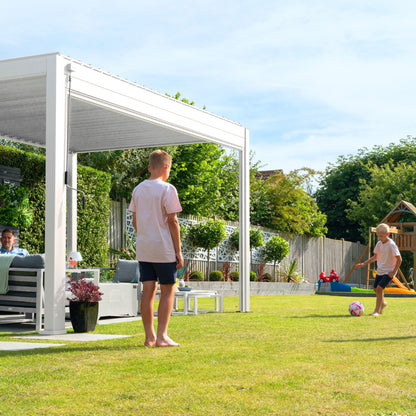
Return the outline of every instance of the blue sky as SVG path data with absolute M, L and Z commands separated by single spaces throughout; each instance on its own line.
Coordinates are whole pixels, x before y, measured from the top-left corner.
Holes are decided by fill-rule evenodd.
M 220 0 L 203 1 L 127 0 L 73 0 L 69 2 L 16 0 L 2 4 L 2 27 L 0 41 L 0 59 L 58 52 L 162 93 L 180 93 L 200 107 L 206 106 L 209 111 L 239 123 L 250 130 L 250 147 L 266 169 L 282 169 L 286 172 L 303 167 L 323 169 L 340 155 L 353 154 L 360 148 L 397 142 L 408 135 L 416 137 L 416 32 L 413 25 L 416 20 L 416 2 L 408 0 L 314 0 Z

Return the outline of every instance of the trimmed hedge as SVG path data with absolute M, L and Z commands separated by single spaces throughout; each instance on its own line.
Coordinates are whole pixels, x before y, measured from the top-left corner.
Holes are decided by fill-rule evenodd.
M 191 272 L 189 276 L 189 280 L 203 281 L 204 280 L 204 276 L 202 272 L 198 270 L 195 270 Z
M 110 210 L 110 201 L 109 194 L 111 187 L 111 175 L 91 168 L 78 165 L 78 188 L 86 193 L 86 209 L 82 210 L 82 198 L 78 193 L 78 247 L 84 259 L 80 265 L 84 267 L 102 267 L 107 265 L 108 239 L 108 222 Z M 33 220 L 29 226 L 20 228 L 19 241 L 19 246 L 27 249 L 31 253 L 43 253 L 45 249 L 44 241 L 45 225 L 45 157 L 37 154 L 26 152 L 16 148 L 0 145 L 0 164 L 20 168 L 21 172 L 21 185 L 28 189 L 30 207 L 33 211 Z
M 239 271 L 233 271 L 232 273 L 231 271 L 230 278 L 233 281 L 239 281 Z
M 215 271 L 211 271 L 209 275 L 209 280 L 212 281 L 223 281 L 224 279 L 223 273 L 222 272 L 218 270 L 213 270 Z

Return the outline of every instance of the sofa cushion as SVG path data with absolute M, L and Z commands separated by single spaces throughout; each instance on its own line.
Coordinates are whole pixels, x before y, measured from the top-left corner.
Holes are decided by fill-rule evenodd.
M 37 268 L 41 269 L 45 268 L 45 261 L 44 254 L 32 254 L 34 255 L 20 256 L 15 256 L 11 264 L 12 269 L 13 268 Z
M 117 265 L 116 270 L 114 275 L 113 282 L 126 283 L 138 283 L 139 266 L 138 261 L 134 260 L 125 260 L 119 259 Z

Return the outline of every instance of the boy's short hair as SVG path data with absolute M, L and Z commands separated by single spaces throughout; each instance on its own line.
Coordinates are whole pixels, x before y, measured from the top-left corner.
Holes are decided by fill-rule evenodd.
M 15 234 L 13 230 L 9 229 L 4 229 L 2 232 L 2 236 L 6 233 L 11 233 L 14 237 L 15 235 Z
M 379 224 L 376 228 L 376 232 L 379 232 L 388 234 L 390 231 L 390 229 L 388 225 L 384 223 Z
M 169 154 L 162 150 L 155 150 L 150 154 L 149 159 L 149 165 L 151 169 L 155 169 L 162 168 L 167 165 L 171 165 L 172 158 Z

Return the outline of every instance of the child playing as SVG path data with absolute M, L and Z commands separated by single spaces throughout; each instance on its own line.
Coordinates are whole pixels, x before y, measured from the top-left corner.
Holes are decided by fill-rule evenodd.
M 150 154 L 148 170 L 151 174 L 149 179 L 139 184 L 133 191 L 129 209 L 133 214 L 133 224 L 136 231 L 136 257 L 139 261 L 140 273 L 140 280 L 143 284 L 143 289 L 141 301 L 141 315 L 145 333 L 145 346 L 170 347 L 179 345 L 170 339 L 167 334 L 168 325 L 173 305 L 177 270 L 183 267 L 183 260 L 180 241 L 180 230 L 176 214 L 182 210 L 176 190 L 173 185 L 166 183 L 170 173 L 172 159 L 167 153 L 161 150 L 156 150 Z M 160 300 L 158 310 L 158 325 L 156 334 L 153 326 L 154 302 L 158 280 L 160 284 Z
M 362 263 L 358 264 L 354 267 L 358 268 L 362 267 L 372 262 L 377 261 L 377 273 L 374 284 L 374 290 L 377 297 L 375 311 L 370 315 L 377 316 L 382 313 L 387 304 L 384 299 L 384 290 L 391 281 L 399 269 L 402 259 L 397 246 L 389 237 L 389 226 L 386 224 L 379 224 L 376 229 L 378 241 L 374 250 L 374 256 Z

